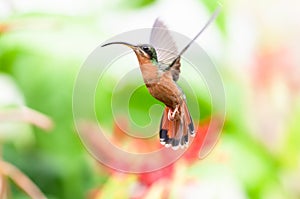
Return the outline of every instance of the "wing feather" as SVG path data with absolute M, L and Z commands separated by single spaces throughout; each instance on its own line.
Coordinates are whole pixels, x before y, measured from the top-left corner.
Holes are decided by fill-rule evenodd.
M 178 50 L 175 42 L 170 33 L 170 32 L 166 26 L 160 19 L 156 19 L 153 25 L 153 26 L 150 37 L 150 43 L 156 50 L 157 55 L 159 63 L 165 67 L 162 68 L 168 68 L 169 65 L 172 64 L 175 59 L 177 59 L 173 67 L 170 68 L 171 71 L 173 76 L 173 80 L 176 81 L 178 80 L 180 71 L 180 57 L 178 57 Z

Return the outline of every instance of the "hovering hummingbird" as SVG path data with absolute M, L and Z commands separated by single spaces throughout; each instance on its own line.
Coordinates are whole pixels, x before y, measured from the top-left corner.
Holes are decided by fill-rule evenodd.
M 152 96 L 166 105 L 162 116 L 159 135 L 161 144 L 167 147 L 173 146 L 171 147 L 176 151 L 179 147 L 183 148 L 188 146 L 189 140 L 189 135 L 194 138 L 195 132 L 193 122 L 187 106 L 185 94 L 184 93 L 177 83 L 180 72 L 180 57 L 207 27 L 216 17 L 220 11 L 219 7 L 210 18 L 198 34 L 178 53 L 176 45 L 167 28 L 161 20 L 157 19 L 154 23 L 150 36 L 150 44 L 143 44 L 135 45 L 125 42 L 112 42 L 102 45 L 102 47 L 114 44 L 121 44 L 127 46 L 133 50 L 137 57 L 145 85 Z

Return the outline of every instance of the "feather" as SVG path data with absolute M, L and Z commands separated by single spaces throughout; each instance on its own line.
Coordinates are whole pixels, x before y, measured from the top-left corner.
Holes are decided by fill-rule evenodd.
M 168 108 L 166 108 L 163 113 L 162 120 L 161 118 L 160 131 L 160 142 L 163 146 L 164 145 L 167 143 L 168 143 L 169 138 L 168 134 L 169 126 L 169 121 L 167 117 L 168 112 Z
M 166 69 L 171 71 L 173 78 L 174 81 L 177 81 L 179 77 L 181 64 L 180 63 L 180 57 L 178 57 L 178 50 L 176 44 L 171 35 L 170 32 L 166 26 L 161 20 L 157 19 L 156 20 L 153 26 L 150 37 L 150 43 L 156 50 L 158 60 L 160 68 L 164 70 Z M 168 67 L 172 64 L 173 62 L 173 67 Z
M 187 123 L 185 124 L 187 124 L 187 128 L 185 129 L 189 130 L 186 132 L 189 133 L 193 138 L 195 135 L 194 125 L 192 119 L 192 118 L 189 112 L 188 108 L 185 101 L 184 103 L 183 101 L 183 106 L 185 115 L 185 119 Z
M 150 44 L 156 49 L 157 53 L 158 61 L 166 65 L 170 65 L 178 55 L 178 52 L 176 44 L 171 35 L 170 32 L 166 26 L 160 19 L 156 19 L 153 25 L 153 26 L 150 37 Z
M 172 147 L 173 150 L 177 150 L 179 148 L 183 148 L 188 147 L 189 141 L 189 136 L 193 136 L 195 135 L 194 130 L 194 128 L 191 116 L 189 112 L 185 100 L 180 107 L 179 112 L 179 118 L 176 118 L 172 120 L 168 118 L 168 113 L 171 109 L 168 107 L 166 107 L 163 113 L 160 126 L 160 141 L 162 145 L 165 145 L 165 147 Z

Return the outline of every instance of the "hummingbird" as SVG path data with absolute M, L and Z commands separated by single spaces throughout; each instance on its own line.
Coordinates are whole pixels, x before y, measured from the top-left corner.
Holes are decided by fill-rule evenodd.
M 166 26 L 161 20 L 157 18 L 154 23 L 151 31 L 149 44 L 140 44 L 136 45 L 121 41 L 106 43 L 102 47 L 114 44 L 119 44 L 127 46 L 133 50 L 137 57 L 144 82 L 150 94 L 155 98 L 165 104 L 165 108 L 162 115 L 159 132 L 160 143 L 166 147 L 172 147 L 175 151 L 179 148 L 187 148 L 189 144 L 189 138 L 195 136 L 195 131 L 193 121 L 191 115 L 187 106 L 186 97 L 184 93 L 177 83 L 179 77 L 181 64 L 180 59 L 181 56 L 199 36 L 217 16 L 221 8 L 218 8 L 212 15 L 198 34 L 178 53 L 176 45 L 169 31 Z

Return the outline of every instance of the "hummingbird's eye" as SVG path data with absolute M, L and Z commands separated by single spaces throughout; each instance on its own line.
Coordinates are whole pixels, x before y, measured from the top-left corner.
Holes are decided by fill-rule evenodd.
M 150 46 L 146 45 L 141 46 L 141 49 L 150 56 L 151 59 L 153 55 L 153 53 Z
M 150 48 L 147 46 L 143 46 L 142 49 L 146 52 L 150 51 Z

